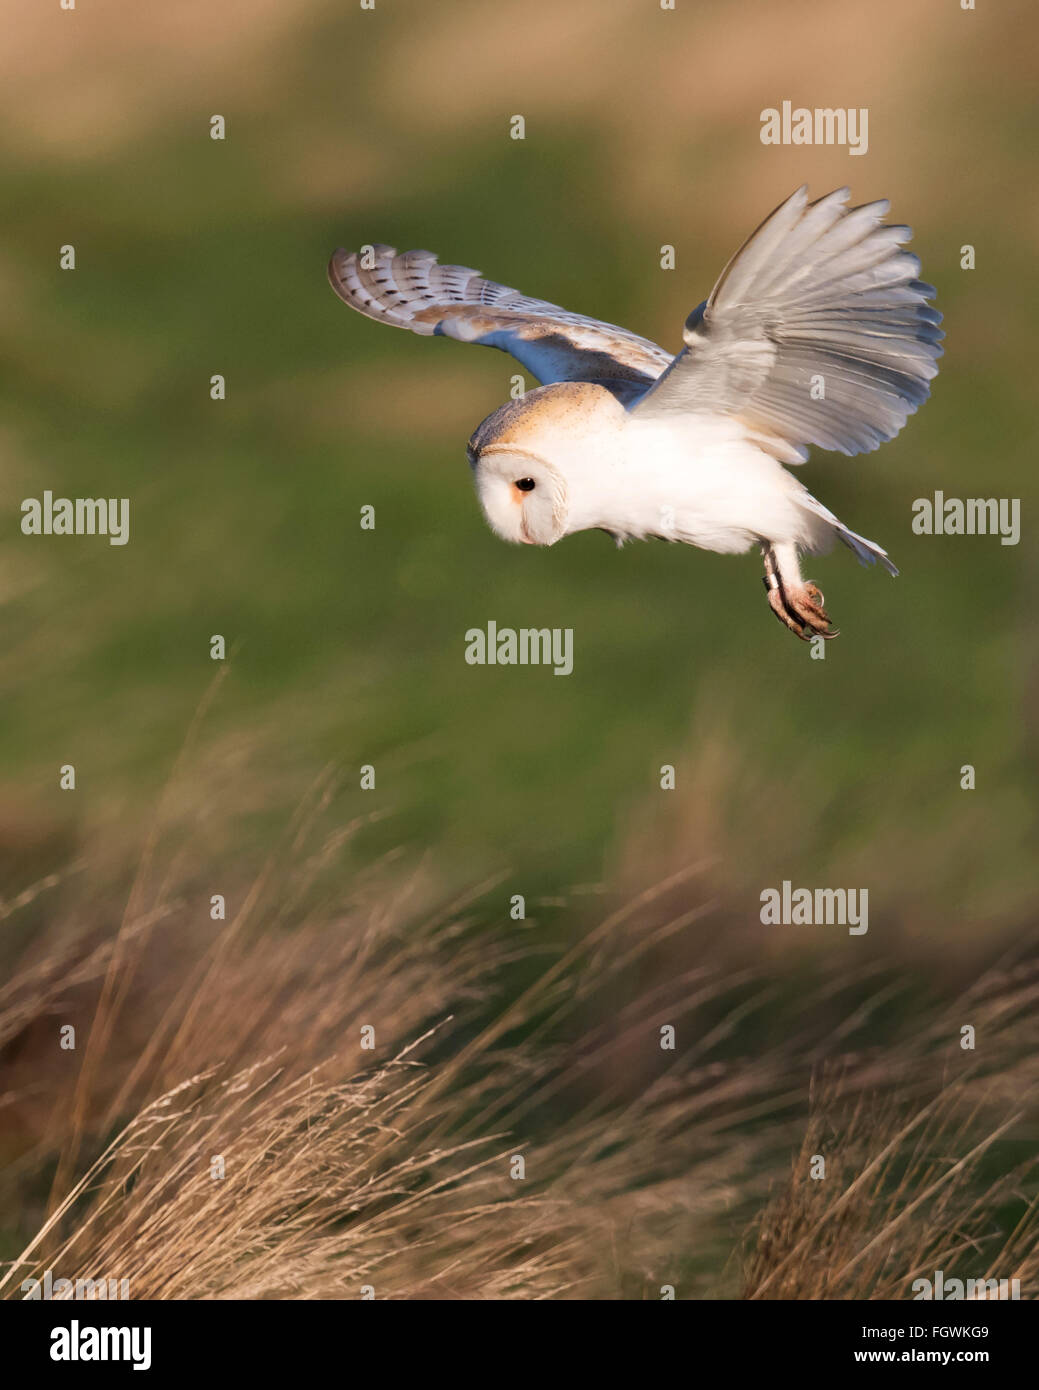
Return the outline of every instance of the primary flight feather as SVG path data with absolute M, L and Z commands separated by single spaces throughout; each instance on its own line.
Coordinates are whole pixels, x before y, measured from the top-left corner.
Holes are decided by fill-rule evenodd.
M 493 412 L 475 431 L 467 447 L 479 499 L 491 529 L 508 541 L 547 546 L 576 531 L 601 528 L 618 539 L 660 537 L 727 554 L 761 548 L 770 608 L 786 626 L 803 638 L 836 636 L 816 585 L 801 576 L 800 555 L 826 553 L 839 538 L 864 562 L 898 573 L 883 548 L 849 530 L 782 465 L 804 463 L 811 445 L 851 455 L 872 450 L 894 436 L 927 396 L 941 350 L 940 314 L 926 303 L 936 292 L 920 280 L 918 259 L 903 249 L 911 229 L 885 224 L 886 200 L 849 209 L 847 188 L 810 203 L 803 186 L 770 215 L 729 262 L 707 300 L 688 316 L 678 356 L 626 330 L 521 294 L 466 267 L 441 265 L 433 253 L 374 245 L 356 254 L 337 249 L 329 264 L 329 282 L 342 300 L 370 318 L 414 331 L 500 348 L 544 384 Z

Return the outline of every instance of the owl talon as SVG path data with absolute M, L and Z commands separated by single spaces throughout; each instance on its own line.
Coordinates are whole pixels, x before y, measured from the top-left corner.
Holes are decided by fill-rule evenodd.
M 768 602 L 775 616 L 790 630 L 803 640 L 811 640 L 805 631 L 804 626 L 790 610 L 786 604 L 782 589 L 778 586 L 772 586 L 766 577 L 765 583 L 768 594 Z
M 780 579 L 775 565 L 768 562 L 770 557 L 766 555 L 766 574 L 764 580 L 770 606 L 776 617 L 802 640 L 809 641 L 818 636 L 828 641 L 840 635 L 839 629 L 832 628 L 830 618 L 823 607 L 824 596 L 817 586 L 810 580 L 799 586 L 785 586 Z
M 828 639 L 838 636 L 840 630 L 832 629 L 831 620 L 823 607 L 823 594 L 812 581 L 808 581 L 800 588 L 791 587 L 786 592 L 787 603 L 812 631 L 812 635 L 818 635 Z

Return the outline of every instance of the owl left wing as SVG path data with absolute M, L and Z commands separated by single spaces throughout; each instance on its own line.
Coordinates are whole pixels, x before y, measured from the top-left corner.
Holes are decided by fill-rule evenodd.
M 524 295 L 511 288 L 486 279 L 472 268 L 439 264 L 435 254 L 421 249 L 398 254 L 393 247 L 376 243 L 364 254 L 335 251 L 327 270 L 333 290 L 346 304 L 369 317 L 426 336 L 436 335 L 498 348 L 508 353 L 541 382 L 622 380 L 650 386 L 670 363 L 672 355 L 655 344 L 623 329 Z
M 942 350 L 941 314 L 926 303 L 936 291 L 918 278 L 920 261 L 901 247 L 912 236 L 909 227 L 885 225 L 886 200 L 848 209 L 848 189 L 841 189 L 811 204 L 803 187 L 772 213 L 731 260 L 707 300 L 687 318 L 684 334 L 686 346 L 632 408 L 643 417 L 706 413 L 738 417 L 763 446 L 787 463 L 805 462 L 810 444 L 851 455 L 873 450 L 900 431 L 909 415 L 927 398 Z

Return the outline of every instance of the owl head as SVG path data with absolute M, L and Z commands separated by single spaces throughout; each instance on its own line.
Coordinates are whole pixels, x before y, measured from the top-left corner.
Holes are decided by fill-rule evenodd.
M 576 526 L 574 512 L 587 474 L 603 461 L 601 450 L 595 447 L 597 423 L 616 429 L 615 416 L 624 412 L 615 395 L 598 384 L 569 382 L 540 387 L 494 411 L 474 432 L 467 449 L 478 498 L 489 527 L 501 538 L 510 542 L 545 546 L 552 545 Z
M 504 541 L 546 546 L 553 544 L 565 534 L 567 517 L 567 487 L 561 472 L 552 463 L 534 454 L 507 444 L 496 444 L 483 449 L 473 462 L 476 491 L 484 515 L 491 529 Z

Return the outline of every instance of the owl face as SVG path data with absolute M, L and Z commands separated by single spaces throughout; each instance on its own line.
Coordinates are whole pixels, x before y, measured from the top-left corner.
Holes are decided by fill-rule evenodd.
M 492 444 L 471 456 L 478 499 L 489 526 L 502 539 L 509 542 L 546 546 L 554 544 L 565 534 L 568 511 L 567 486 L 560 471 L 545 460 L 509 444 Z

